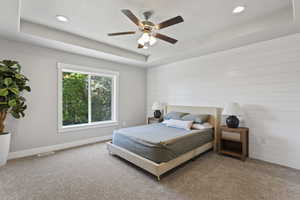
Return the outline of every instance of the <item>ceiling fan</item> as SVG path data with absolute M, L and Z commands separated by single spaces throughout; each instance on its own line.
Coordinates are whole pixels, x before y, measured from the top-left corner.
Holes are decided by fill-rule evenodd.
M 127 9 L 124 9 L 120 11 L 127 16 L 133 23 L 137 25 L 139 30 L 139 31 L 143 32 L 141 38 L 139 38 L 138 43 L 138 48 L 142 48 L 146 49 L 156 43 L 156 38 L 160 39 L 169 43 L 174 44 L 178 41 L 177 40 L 173 38 L 167 36 L 156 32 L 156 31 L 176 24 L 180 23 L 184 21 L 182 17 L 180 16 L 175 17 L 165 21 L 159 24 L 154 24 L 153 22 L 149 21 L 150 17 L 153 15 L 153 11 L 147 11 L 143 13 L 145 19 L 144 21 L 140 21 L 131 11 Z M 108 36 L 114 36 L 125 35 L 134 34 L 137 32 L 135 31 L 130 31 L 126 32 L 109 33 Z

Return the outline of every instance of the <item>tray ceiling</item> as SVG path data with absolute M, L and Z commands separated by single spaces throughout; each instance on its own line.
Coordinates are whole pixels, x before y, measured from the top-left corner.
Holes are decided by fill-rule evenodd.
M 184 59 L 199 52 L 212 52 L 218 49 L 227 49 L 224 45 L 224 41 L 234 41 L 239 38 L 240 43 L 248 43 L 253 40 L 253 35 L 281 25 L 288 24 L 293 21 L 293 9 L 291 0 L 228 0 L 224 1 L 218 0 L 192 0 L 188 1 L 176 0 L 154 0 L 150 1 L 144 0 L 55 0 L 48 1 L 33 0 L 21 0 L 21 19 L 26 22 L 29 22 L 86 38 L 99 42 L 118 47 L 143 56 L 148 59 L 148 63 L 159 63 L 164 60 L 171 62 L 179 58 Z M 169 27 L 159 32 L 172 37 L 178 39 L 178 43 L 174 45 L 159 40 L 156 44 L 148 49 L 137 49 L 137 41 L 141 34 L 113 37 L 108 37 L 106 33 L 124 31 L 136 31 L 137 27 L 120 12 L 121 9 L 129 9 L 142 20 L 142 12 L 148 10 L 153 10 L 154 14 L 151 19 L 155 24 L 175 16 L 180 15 L 185 19 L 184 23 Z M 232 10 L 239 5 L 247 6 L 245 12 L 236 15 L 232 14 Z M 71 20 L 67 23 L 63 23 L 56 20 L 55 15 L 62 15 L 66 16 Z M 260 40 L 259 35 L 255 39 Z

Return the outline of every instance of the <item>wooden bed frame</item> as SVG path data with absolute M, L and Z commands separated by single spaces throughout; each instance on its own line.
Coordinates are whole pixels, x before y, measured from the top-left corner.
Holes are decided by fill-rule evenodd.
M 205 144 L 184 154 L 183 154 L 176 158 L 167 162 L 160 163 L 156 163 L 152 161 L 111 143 L 112 142 L 107 142 L 107 149 L 111 155 L 116 155 L 138 166 L 156 176 L 158 180 L 160 180 L 160 176 L 166 172 L 193 158 L 204 152 L 209 150 L 213 148 L 216 152 L 218 147 L 217 140 L 218 142 L 220 122 L 221 110 L 220 108 L 212 107 L 201 107 L 183 106 L 179 106 L 169 105 L 165 107 L 165 113 L 168 113 L 172 111 L 185 112 L 193 114 L 209 114 L 209 122 L 213 125 L 214 129 L 214 141 Z

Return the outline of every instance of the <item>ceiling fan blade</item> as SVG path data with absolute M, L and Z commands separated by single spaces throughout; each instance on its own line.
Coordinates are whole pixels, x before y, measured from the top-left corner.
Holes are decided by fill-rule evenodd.
M 184 20 L 181 16 L 177 16 L 177 17 L 172 18 L 161 23 L 156 25 L 157 27 L 157 29 L 161 29 L 177 24 L 183 22 Z
M 139 19 L 129 10 L 128 9 L 124 9 L 120 11 L 127 16 L 130 20 L 138 26 L 141 24 Z
M 178 40 L 175 39 L 159 33 L 155 33 L 153 36 L 159 39 L 163 40 L 172 44 L 175 44 Z
M 139 43 L 137 48 L 139 48 L 139 49 L 144 47 L 144 46 L 140 44 Z
M 112 33 L 108 33 L 108 36 L 117 36 L 122 35 L 133 34 L 137 33 L 134 31 L 131 31 L 127 32 L 122 32 Z

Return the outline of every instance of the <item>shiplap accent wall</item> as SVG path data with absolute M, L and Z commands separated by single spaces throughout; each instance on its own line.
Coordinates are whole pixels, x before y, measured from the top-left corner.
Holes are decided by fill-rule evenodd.
M 148 115 L 152 115 L 151 104 L 155 101 L 159 101 L 170 104 L 181 105 L 190 105 L 195 106 L 200 105 L 217 106 L 224 107 L 225 103 L 231 101 L 235 101 L 240 103 L 245 115 L 244 117 L 245 123 L 250 129 L 250 156 L 254 158 L 260 159 L 287 166 L 300 169 L 300 57 L 300 34 L 297 34 L 277 39 L 263 42 L 240 48 L 191 59 L 154 68 L 148 70 L 148 85 L 147 87 Z

